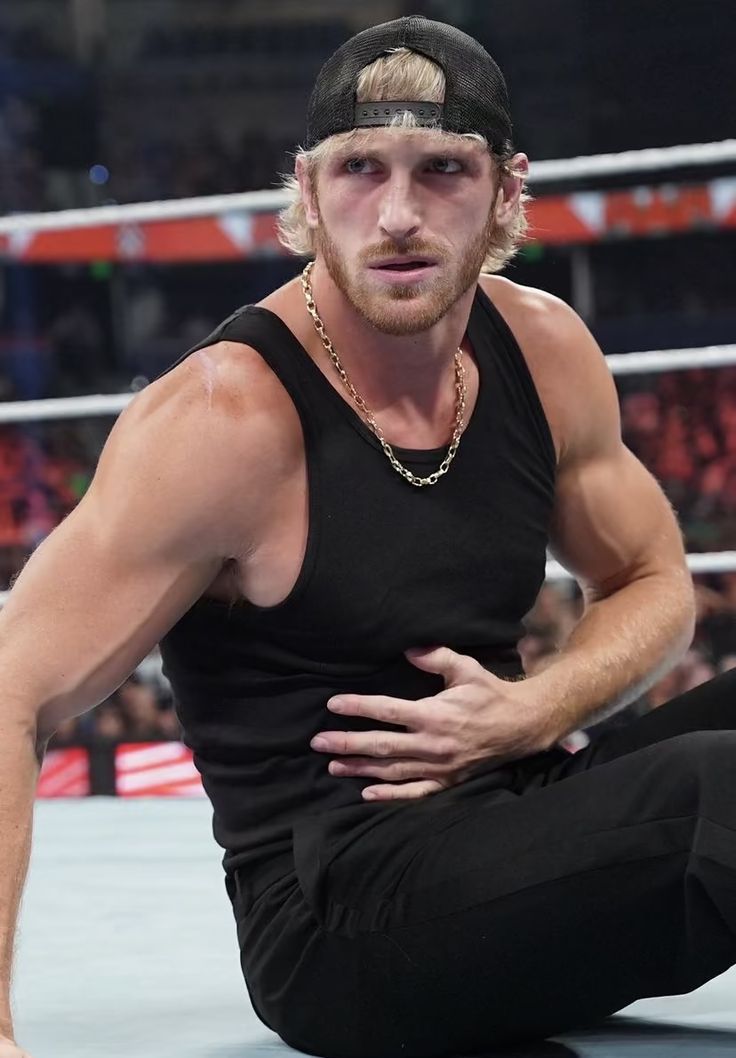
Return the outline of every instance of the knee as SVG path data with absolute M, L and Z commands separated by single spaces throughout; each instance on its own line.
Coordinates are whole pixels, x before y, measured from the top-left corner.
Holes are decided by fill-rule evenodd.
M 667 748 L 668 753 L 679 761 L 693 765 L 698 766 L 705 760 L 724 757 L 733 761 L 733 755 L 736 751 L 736 728 L 732 729 L 709 729 L 693 731 L 667 739 L 661 745 Z M 736 724 L 736 712 L 734 718 Z
M 663 758 L 671 761 L 677 766 L 700 772 L 704 764 L 707 765 L 721 759 L 729 760 L 733 766 L 736 749 L 736 730 L 712 730 L 708 729 L 689 732 L 667 739 L 660 743 Z
M 662 751 L 661 761 L 666 769 L 670 778 L 683 793 L 691 794 L 702 812 L 715 798 L 726 798 L 720 803 L 729 805 L 732 812 L 736 807 L 736 730 L 702 730 L 687 733 L 667 740 L 660 744 Z

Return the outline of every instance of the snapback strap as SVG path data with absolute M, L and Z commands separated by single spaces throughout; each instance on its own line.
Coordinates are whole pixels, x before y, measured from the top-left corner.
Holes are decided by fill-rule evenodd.
M 412 113 L 420 126 L 441 124 L 443 114 L 443 105 L 433 102 L 411 101 L 381 101 L 356 104 L 354 110 L 354 128 L 363 127 L 388 125 L 396 115 L 408 111 Z

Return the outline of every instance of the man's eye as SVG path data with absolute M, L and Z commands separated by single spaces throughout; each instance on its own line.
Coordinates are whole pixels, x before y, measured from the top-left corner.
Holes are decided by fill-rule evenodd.
M 463 167 L 461 162 L 456 159 L 447 157 L 434 158 L 430 163 L 430 168 L 433 172 L 445 174 L 453 174 L 462 171 Z
M 344 164 L 344 168 L 349 172 L 355 174 L 363 174 L 375 171 L 374 163 L 370 159 L 357 157 L 348 159 Z

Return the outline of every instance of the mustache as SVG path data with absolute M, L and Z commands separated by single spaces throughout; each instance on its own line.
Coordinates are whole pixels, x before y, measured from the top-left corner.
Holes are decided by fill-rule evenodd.
M 431 258 L 440 261 L 444 261 L 446 257 L 446 251 L 442 248 L 427 241 L 410 239 L 403 242 L 388 241 L 366 250 L 360 255 L 363 263 L 369 265 L 374 262 L 397 254 L 419 258 Z

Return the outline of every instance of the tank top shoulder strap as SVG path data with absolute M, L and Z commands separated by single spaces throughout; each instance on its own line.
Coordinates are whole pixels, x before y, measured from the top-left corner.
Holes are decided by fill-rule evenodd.
M 535 432 L 542 450 L 553 471 L 556 466 L 556 450 L 548 420 L 527 361 L 511 328 L 488 294 L 479 283 L 477 290 L 474 306 L 486 325 L 479 330 L 490 335 L 494 346 L 503 354 L 499 359 L 499 368 L 505 372 L 510 386 L 519 393 L 527 413 L 527 417 Z
M 185 361 L 193 353 L 226 340 L 247 345 L 255 349 L 279 378 L 298 408 L 305 410 L 305 396 L 311 381 L 305 360 L 305 354 L 294 335 L 283 321 L 274 312 L 254 305 L 247 305 L 239 308 L 220 324 L 204 339 L 186 351 L 156 378 L 162 377 Z

